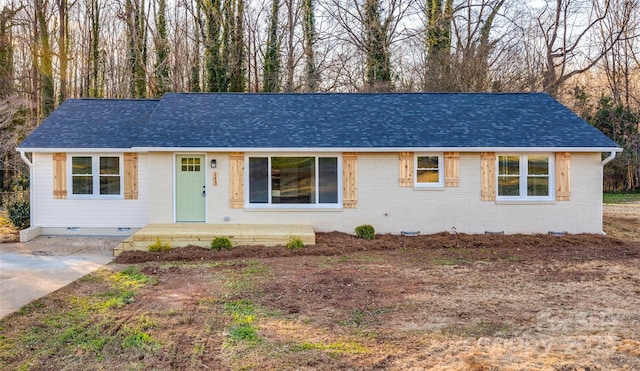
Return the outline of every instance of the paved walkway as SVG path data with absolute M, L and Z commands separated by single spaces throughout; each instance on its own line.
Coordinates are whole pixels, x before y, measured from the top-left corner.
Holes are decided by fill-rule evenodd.
M 0 318 L 18 310 L 23 306 L 68 284 L 112 261 L 112 250 L 123 238 L 97 237 L 39 237 L 27 243 L 10 243 L 0 244 Z

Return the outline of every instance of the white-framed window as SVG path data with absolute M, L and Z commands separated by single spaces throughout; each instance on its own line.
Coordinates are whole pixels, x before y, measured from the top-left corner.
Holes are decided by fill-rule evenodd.
M 246 199 L 249 207 L 264 208 L 310 208 L 339 207 L 341 203 L 341 178 L 341 165 L 338 156 L 313 156 L 297 155 L 273 156 L 247 156 L 247 180 Z
M 550 200 L 554 199 L 554 187 L 555 181 L 554 176 L 555 172 L 553 155 L 544 153 L 531 153 L 529 154 L 522 153 L 518 154 L 497 154 L 497 188 L 496 199 L 509 200 Z
M 122 174 L 123 164 L 123 156 L 119 155 L 87 155 L 75 154 L 69 156 L 71 165 L 70 178 L 70 196 L 74 198 L 123 198 L 123 178 Z
M 430 154 L 416 154 L 414 168 L 415 169 L 414 184 L 415 187 L 444 187 L 444 158 L 443 154 Z

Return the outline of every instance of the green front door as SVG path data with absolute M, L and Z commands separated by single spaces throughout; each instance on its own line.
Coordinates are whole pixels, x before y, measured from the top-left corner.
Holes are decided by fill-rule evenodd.
M 176 222 L 205 222 L 206 200 L 205 163 L 204 156 L 196 155 L 178 155 L 176 161 Z

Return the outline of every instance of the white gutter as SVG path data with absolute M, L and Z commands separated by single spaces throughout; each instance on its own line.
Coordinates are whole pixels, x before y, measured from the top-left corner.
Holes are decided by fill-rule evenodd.
M 239 152 L 289 152 L 293 153 L 308 152 L 330 153 L 343 152 L 378 153 L 411 152 L 459 152 L 464 153 L 487 152 L 540 152 L 544 153 L 557 152 L 591 153 L 596 152 L 621 152 L 622 148 L 602 147 L 295 147 L 289 148 L 267 147 L 196 147 L 140 147 L 118 148 L 30 148 L 23 147 L 16 150 L 34 153 L 53 153 L 57 152 L 74 153 L 112 153 L 135 152 L 141 153 L 154 152 L 207 152 L 216 153 Z
M 209 152 L 213 153 L 222 152 L 257 152 L 261 153 L 266 152 L 275 153 L 280 152 L 305 153 L 309 152 L 330 153 L 343 152 L 376 153 L 415 152 L 456 152 L 465 153 L 488 152 L 525 152 L 538 153 L 561 152 L 587 153 L 616 151 L 621 152 L 622 148 L 602 147 L 300 147 L 287 148 L 273 147 L 230 147 L 226 148 L 214 147 L 132 147 L 130 151 L 139 153 L 150 152 Z M 50 152 L 55 152 L 51 150 L 44 150 Z M 39 149 L 34 151 L 42 151 Z
M 610 155 L 602 161 L 602 165 L 603 167 L 614 159 L 615 159 L 617 151 L 611 151 Z
M 17 151 L 23 152 L 38 153 L 54 153 L 58 152 L 71 153 L 80 153 L 84 154 L 89 153 L 117 153 L 130 152 L 133 150 L 130 148 L 45 148 L 35 147 L 31 148 L 27 147 L 17 148 Z
M 24 163 L 31 169 L 33 168 L 33 164 L 26 156 L 24 151 L 20 151 L 20 156 Z
M 34 227 L 34 197 L 32 184 L 33 178 L 33 170 L 34 166 L 32 162 L 27 158 L 24 151 L 20 150 L 19 152 L 22 160 L 29 168 L 29 190 L 30 198 L 29 202 L 30 216 L 30 227 Z
M 604 166 L 610 162 L 614 159 L 615 159 L 616 155 L 617 152 L 621 151 L 621 149 L 618 150 L 620 151 L 611 151 L 609 156 L 603 160 L 602 159 L 601 165 L 602 163 L 601 172 L 601 181 L 603 178 Z M 601 210 L 600 214 L 602 215 L 603 211 L 603 205 L 602 202 L 600 206 Z M 601 232 L 602 235 L 606 235 L 606 233 L 603 229 Z

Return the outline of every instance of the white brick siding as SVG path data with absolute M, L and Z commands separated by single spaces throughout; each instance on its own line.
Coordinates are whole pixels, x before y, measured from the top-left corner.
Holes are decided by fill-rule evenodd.
M 34 226 L 49 228 L 85 227 L 96 228 L 140 228 L 148 223 L 148 190 L 149 176 L 148 156 L 140 154 L 138 161 L 138 200 L 94 199 L 53 199 L 53 157 L 51 153 L 34 153 L 33 157 L 34 169 L 31 181 L 31 188 L 34 195 L 32 209 L 34 213 Z M 67 167 L 67 172 L 71 166 L 68 160 Z
M 206 160 L 207 198 L 207 223 L 218 224 L 228 223 L 239 224 L 312 224 L 317 231 L 339 231 L 352 233 L 355 227 L 362 224 L 372 224 L 378 233 L 399 233 L 403 231 L 419 231 L 424 234 L 450 230 L 454 226 L 458 232 L 481 233 L 488 231 L 503 231 L 507 233 L 546 233 L 550 231 L 566 231 L 570 233 L 602 233 L 602 185 L 600 153 L 571 153 L 571 201 L 522 204 L 503 204 L 492 201 L 480 201 L 480 153 L 460 153 L 459 187 L 449 187 L 439 190 L 420 190 L 399 186 L 398 153 L 358 153 L 358 207 L 354 209 L 324 210 L 277 210 L 233 209 L 229 207 L 229 157 L 227 153 L 209 153 Z M 141 153 L 139 157 L 139 200 L 53 200 L 52 154 L 34 154 L 35 225 L 45 227 L 89 226 L 94 227 L 141 227 L 148 223 L 174 223 L 174 153 Z M 217 168 L 211 169 L 208 165 L 214 157 L 217 161 Z M 217 172 L 218 185 L 214 185 L 214 177 Z

